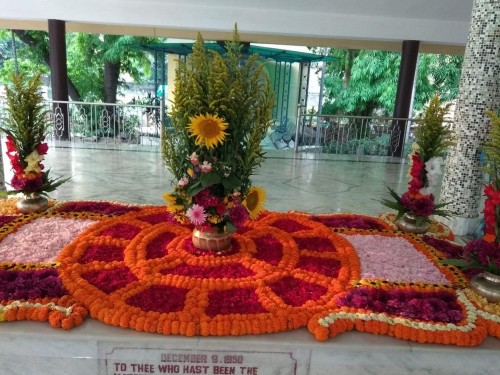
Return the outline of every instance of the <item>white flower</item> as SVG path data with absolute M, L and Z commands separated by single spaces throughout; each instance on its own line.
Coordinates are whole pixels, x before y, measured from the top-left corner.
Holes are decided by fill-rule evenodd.
M 212 166 L 210 162 L 204 161 L 202 165 L 201 166 L 201 172 L 206 173 L 207 173 L 211 172 L 212 168 Z
M 441 168 L 442 158 L 440 157 L 432 157 L 432 158 L 428 160 L 425 164 L 425 169 L 427 173 L 428 179 L 430 179 L 429 177 L 430 175 L 435 176 L 439 176 L 441 173 Z
M 26 173 L 32 172 L 39 173 L 41 172 L 41 168 L 39 167 L 39 163 L 44 160 L 44 156 L 39 154 L 35 149 L 34 151 L 27 156 L 24 160 L 27 164 L 27 166 L 24 171 Z
M 186 186 L 189 182 L 188 178 L 186 177 L 181 178 L 178 182 L 178 185 L 181 186 Z

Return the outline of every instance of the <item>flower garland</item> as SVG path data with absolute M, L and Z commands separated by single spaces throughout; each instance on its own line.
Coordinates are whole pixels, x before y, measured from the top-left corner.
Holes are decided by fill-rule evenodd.
M 328 307 L 333 297 L 359 278 L 359 260 L 348 242 L 324 226 L 302 215 L 272 213 L 257 221 L 250 223 L 232 236 L 236 253 L 225 256 L 199 255 L 190 251 L 190 228 L 170 223 L 152 224 L 142 218 L 165 214 L 161 207 L 133 212 L 102 223 L 97 227 L 89 228 L 67 247 L 59 257 L 61 278 L 65 287 L 89 309 L 92 316 L 109 324 L 132 328 L 141 331 L 189 335 L 236 335 L 278 332 L 305 326 L 312 315 Z M 97 255 L 96 248 L 100 250 L 100 257 L 92 259 L 91 254 Z

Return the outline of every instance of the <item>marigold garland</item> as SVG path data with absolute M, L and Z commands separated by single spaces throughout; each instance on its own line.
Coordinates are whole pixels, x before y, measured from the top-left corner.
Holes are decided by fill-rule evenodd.
M 237 335 L 278 332 L 305 326 L 312 315 L 329 307 L 334 296 L 341 292 L 359 277 L 359 261 L 353 249 L 346 240 L 334 234 L 325 226 L 302 215 L 272 213 L 250 224 L 232 237 L 238 252 L 227 256 L 196 255 L 189 252 L 186 243 L 191 239 L 191 230 L 178 224 L 168 223 L 151 224 L 140 218 L 162 213 L 164 208 L 155 208 L 127 214 L 105 222 L 84 232 L 63 251 L 59 258 L 61 279 L 71 294 L 89 308 L 91 316 L 108 323 L 141 331 L 188 335 Z M 86 257 L 89 248 L 97 245 L 105 249 L 114 244 L 123 248 L 123 257 L 110 262 L 92 261 Z M 322 238 L 331 243 L 329 251 L 315 252 L 315 248 L 300 248 L 295 238 Z M 321 273 L 321 268 L 314 265 L 310 258 L 330 260 L 339 263 L 337 277 Z M 275 247 L 281 254 L 277 263 L 261 255 L 267 248 L 259 248 L 265 243 Z M 111 277 L 121 282 L 111 287 L 107 280 Z M 118 229 L 124 226 L 137 229 L 124 232 Z

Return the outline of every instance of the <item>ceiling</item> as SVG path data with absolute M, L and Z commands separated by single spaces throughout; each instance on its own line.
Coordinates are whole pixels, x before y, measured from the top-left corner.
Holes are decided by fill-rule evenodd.
M 92 0 L 79 1 L 59 0 L 0 0 L 0 28 L 31 29 L 47 29 L 47 19 L 65 20 L 67 31 L 145 35 L 179 38 L 194 38 L 197 32 L 202 32 L 205 39 L 229 39 L 235 22 L 244 41 L 264 43 L 394 50 L 400 50 L 402 40 L 421 40 L 421 51 L 439 53 L 463 53 L 469 29 L 473 0 L 317 0 L 310 2 L 303 0 Z

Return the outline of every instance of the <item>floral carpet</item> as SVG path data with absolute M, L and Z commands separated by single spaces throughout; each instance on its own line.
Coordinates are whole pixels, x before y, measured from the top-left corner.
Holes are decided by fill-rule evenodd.
M 351 214 L 310 214 L 266 212 L 257 220 L 250 222 L 233 235 L 231 251 L 224 256 L 202 253 L 193 246 L 191 240 L 192 228 L 176 223 L 163 206 L 143 206 L 109 202 L 51 202 L 51 207 L 43 214 L 17 215 L 12 199 L 0 204 L 0 321 L 29 320 L 47 321 L 53 326 L 68 329 L 81 324 L 87 315 L 108 324 L 148 332 L 185 335 L 238 335 L 280 332 L 306 326 L 319 341 L 350 330 L 388 335 L 412 341 L 470 346 L 479 344 L 488 335 L 500 337 L 500 305 L 490 304 L 467 288 L 468 278 L 456 267 L 441 265 L 440 260 L 459 256 L 464 249 L 452 241 L 453 235 L 445 225 L 434 222 L 428 235 L 419 236 L 400 233 L 392 222 L 393 216 L 385 214 L 377 218 Z

